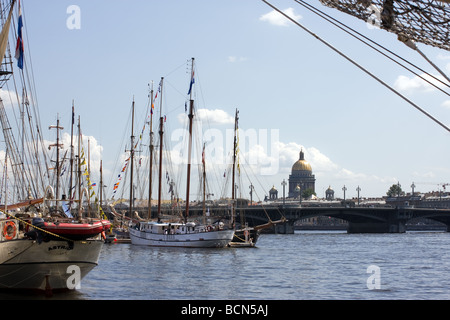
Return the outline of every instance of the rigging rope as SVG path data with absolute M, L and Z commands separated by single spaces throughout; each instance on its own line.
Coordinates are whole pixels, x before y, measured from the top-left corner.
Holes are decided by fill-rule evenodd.
M 357 67 L 364 72 L 384 86 L 397 95 L 410 104 L 415 108 L 445 129 L 446 131 L 450 132 L 450 128 L 445 125 L 427 112 L 395 89 L 390 86 L 385 82 L 366 69 L 346 55 L 311 31 L 279 9 L 274 6 L 265 0 L 260 0 L 276 11 L 288 19 L 299 27 L 318 40 L 334 51 Z
M 365 36 L 359 32 L 345 24 L 330 16 L 324 12 L 309 4 L 302 0 L 293 0 L 296 2 L 317 15 L 350 35 L 381 54 L 407 70 L 436 88 L 450 97 L 450 93 L 448 93 L 438 86 L 417 73 L 405 65 L 395 60 L 391 57 L 381 51 L 369 43 L 371 43 L 377 46 L 412 66 L 436 81 L 450 88 L 450 84 L 445 82 L 431 74 L 385 47 Z M 364 39 L 358 38 L 358 36 L 363 38 Z

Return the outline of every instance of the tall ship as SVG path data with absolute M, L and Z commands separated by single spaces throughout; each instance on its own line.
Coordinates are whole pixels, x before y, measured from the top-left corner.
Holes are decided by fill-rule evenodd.
M 24 21 L 22 16 L 21 3 L 15 0 L 0 0 L 0 14 L 2 29 L 0 36 L 0 88 L 4 88 L 8 82 L 14 82 L 15 92 L 11 92 L 9 100 L 3 96 L 0 100 L 0 120 L 5 146 L 2 150 L 2 172 L 0 216 L 0 291 L 31 290 L 50 294 L 79 288 L 81 280 L 97 265 L 103 242 L 101 235 L 109 228 L 109 221 L 98 217 L 95 213 L 84 213 L 82 195 L 87 195 L 85 201 L 89 201 L 89 190 L 78 187 L 78 193 L 72 193 L 72 177 L 67 198 L 60 196 L 59 182 L 62 162 L 50 160 L 41 133 L 34 87 L 27 75 L 32 73 L 31 66 L 27 64 L 27 53 L 24 49 L 24 36 L 22 32 Z M 86 175 L 81 174 L 83 167 L 82 158 L 79 154 L 76 170 L 72 161 L 72 171 L 78 171 L 78 185 L 82 177 L 86 180 Z M 20 119 L 17 126 L 11 125 L 9 118 Z M 51 162 L 56 163 L 54 170 L 49 170 Z M 17 26 L 17 30 L 9 30 L 11 25 Z M 62 147 L 57 140 L 56 151 Z M 15 57 L 10 53 L 15 46 Z M 4 108 L 12 103 L 15 108 Z M 14 40 L 9 47 L 9 37 Z M 74 205 L 78 203 L 78 214 Z M 10 111 L 20 113 L 11 115 Z M 15 83 L 19 78 L 21 83 Z M 61 129 L 58 123 L 56 129 Z
M 194 113 L 194 101 L 192 98 L 192 86 L 195 82 L 194 77 L 194 58 L 192 58 L 192 68 L 189 92 L 190 96 L 189 121 L 189 139 L 187 170 L 186 205 L 183 217 L 177 221 L 162 221 L 161 216 L 161 181 L 163 158 L 162 160 L 163 148 L 164 118 L 160 114 L 160 127 L 159 132 L 160 136 L 159 169 L 159 178 L 158 213 L 157 220 L 139 221 L 134 226 L 129 228 L 129 233 L 132 245 L 140 245 L 164 247 L 182 247 L 215 248 L 226 247 L 230 242 L 234 235 L 234 229 L 222 222 L 218 222 L 213 224 L 200 223 L 193 221 L 188 221 L 189 211 L 190 176 L 191 168 L 192 138 L 192 129 Z M 164 78 L 162 78 L 160 84 L 161 92 Z M 205 160 L 203 156 L 203 168 Z

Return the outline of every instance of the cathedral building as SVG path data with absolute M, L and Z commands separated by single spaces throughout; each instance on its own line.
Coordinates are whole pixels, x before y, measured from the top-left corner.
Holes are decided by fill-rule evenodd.
M 299 198 L 300 193 L 308 189 L 312 189 L 313 192 L 315 192 L 315 177 L 312 173 L 312 169 L 310 164 L 304 159 L 304 154 L 302 149 L 300 152 L 299 160 L 295 162 L 292 168 L 291 174 L 289 176 L 289 189 L 288 198 Z

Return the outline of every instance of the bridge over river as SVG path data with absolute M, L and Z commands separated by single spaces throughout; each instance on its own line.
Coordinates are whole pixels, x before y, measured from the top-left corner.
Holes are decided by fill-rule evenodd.
M 294 223 L 299 220 L 323 216 L 337 218 L 348 222 L 347 233 L 402 233 L 406 231 L 406 223 L 412 219 L 421 218 L 425 218 L 442 223 L 447 226 L 447 231 L 450 231 L 450 209 L 418 208 L 409 206 L 399 207 L 377 207 L 343 206 L 303 206 L 289 204 L 291 205 L 251 206 L 244 206 L 236 209 L 237 220 L 240 221 L 240 216 L 244 216 L 249 226 L 253 226 L 267 223 L 269 218 L 273 221 L 280 220 L 283 216 L 288 221 L 276 225 L 273 231 L 281 234 L 294 232 Z M 211 212 L 211 218 L 223 218 L 228 219 L 230 216 L 230 207 L 213 207 L 208 210 Z M 202 216 L 202 208 L 198 206 L 190 207 L 190 217 Z M 136 210 L 141 217 L 147 217 L 147 208 L 137 208 Z M 169 215 L 174 213 L 167 209 L 162 211 Z
M 403 207 L 348 207 L 344 206 L 338 207 L 309 207 L 293 206 L 288 206 L 267 207 L 259 206 L 242 208 L 246 221 L 251 225 L 266 223 L 269 217 L 274 221 L 280 219 L 283 215 L 288 221 L 276 227 L 275 232 L 280 233 L 294 233 L 294 221 L 321 216 L 327 216 L 348 221 L 347 233 L 402 233 L 406 231 L 406 223 L 411 220 L 417 218 L 425 218 L 440 222 L 447 226 L 447 231 L 450 231 L 450 209 L 437 209 L 425 208 Z M 237 212 L 239 217 L 239 208 Z

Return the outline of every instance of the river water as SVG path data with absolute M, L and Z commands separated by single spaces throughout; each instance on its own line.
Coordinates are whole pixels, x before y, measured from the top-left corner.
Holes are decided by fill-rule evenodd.
M 259 300 L 276 299 L 280 300 L 329 299 L 450 299 L 450 232 L 409 232 L 402 234 L 350 234 L 333 231 L 318 231 L 300 232 L 289 235 L 266 234 L 261 236 L 255 248 L 194 249 L 141 247 L 128 244 L 104 244 L 98 266 L 81 282 L 81 288 L 74 298 L 81 299 L 141 299 L 202 300 L 255 299 Z
M 418 299 L 433 300 L 450 298 L 450 232 L 408 232 L 401 234 L 351 234 L 335 231 L 297 231 L 290 235 L 265 234 L 260 237 L 256 248 L 199 249 L 142 247 L 129 244 L 104 244 L 98 264 L 82 281 L 80 290 L 55 296 L 51 299 L 92 300 L 292 300 L 400 300 Z

